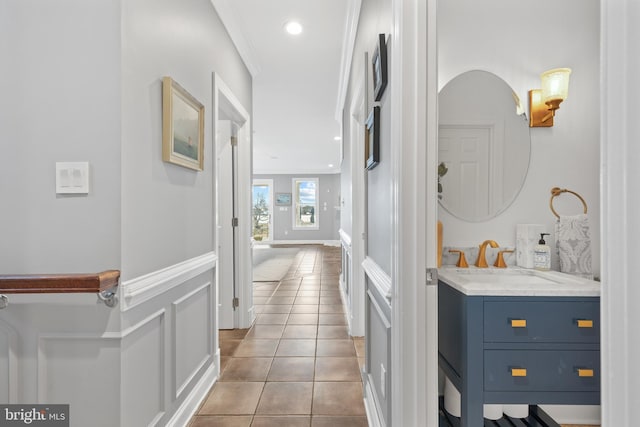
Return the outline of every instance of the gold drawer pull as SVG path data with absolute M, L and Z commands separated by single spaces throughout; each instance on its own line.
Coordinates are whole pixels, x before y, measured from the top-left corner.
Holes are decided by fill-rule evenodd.
M 593 320 L 583 319 L 578 319 L 577 322 L 578 328 L 593 328 Z
M 524 368 L 511 368 L 511 373 L 512 377 L 526 377 L 527 375 L 527 370 Z
M 594 370 L 592 369 L 578 368 L 577 370 L 579 378 L 580 377 L 593 377 L 594 375 Z
M 526 319 L 511 319 L 511 327 L 514 328 L 525 328 L 527 327 L 527 323 Z

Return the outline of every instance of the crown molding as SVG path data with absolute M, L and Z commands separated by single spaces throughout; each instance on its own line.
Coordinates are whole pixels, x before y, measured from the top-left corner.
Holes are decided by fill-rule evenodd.
M 346 15 L 343 41 L 342 42 L 342 55 L 340 69 L 340 77 L 335 115 L 336 120 L 340 123 L 342 122 L 342 113 L 345 103 L 353 57 L 362 0 L 349 0 L 348 10 Z
M 250 73 L 254 78 L 260 73 L 261 67 L 258 61 L 252 45 L 244 35 L 238 22 L 237 17 L 232 8 L 229 4 L 229 0 L 210 0 L 227 31 L 239 54 L 244 62 Z

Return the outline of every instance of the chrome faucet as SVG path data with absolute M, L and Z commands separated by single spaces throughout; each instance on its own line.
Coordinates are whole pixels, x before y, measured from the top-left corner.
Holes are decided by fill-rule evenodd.
M 477 259 L 474 265 L 480 268 L 487 268 L 488 266 L 486 259 L 486 249 L 488 244 L 493 248 L 497 248 L 500 246 L 493 240 L 485 240 L 479 247 L 479 251 Z

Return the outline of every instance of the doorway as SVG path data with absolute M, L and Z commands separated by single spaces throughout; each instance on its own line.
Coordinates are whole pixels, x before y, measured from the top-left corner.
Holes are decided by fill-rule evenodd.
M 248 328 L 254 319 L 251 259 L 251 239 L 252 233 L 251 204 L 251 128 L 249 114 L 221 78 L 214 73 L 213 77 L 214 99 L 214 118 L 217 190 L 216 195 L 217 214 L 216 219 L 218 259 L 217 277 L 218 329 Z

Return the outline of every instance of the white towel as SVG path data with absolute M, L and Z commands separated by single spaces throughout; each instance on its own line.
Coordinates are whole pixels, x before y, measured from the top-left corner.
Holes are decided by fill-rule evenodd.
M 581 215 L 565 216 L 561 215 L 555 226 L 556 243 L 560 264 L 560 271 L 593 280 L 590 234 L 589 222 L 586 214 L 579 214 Z

